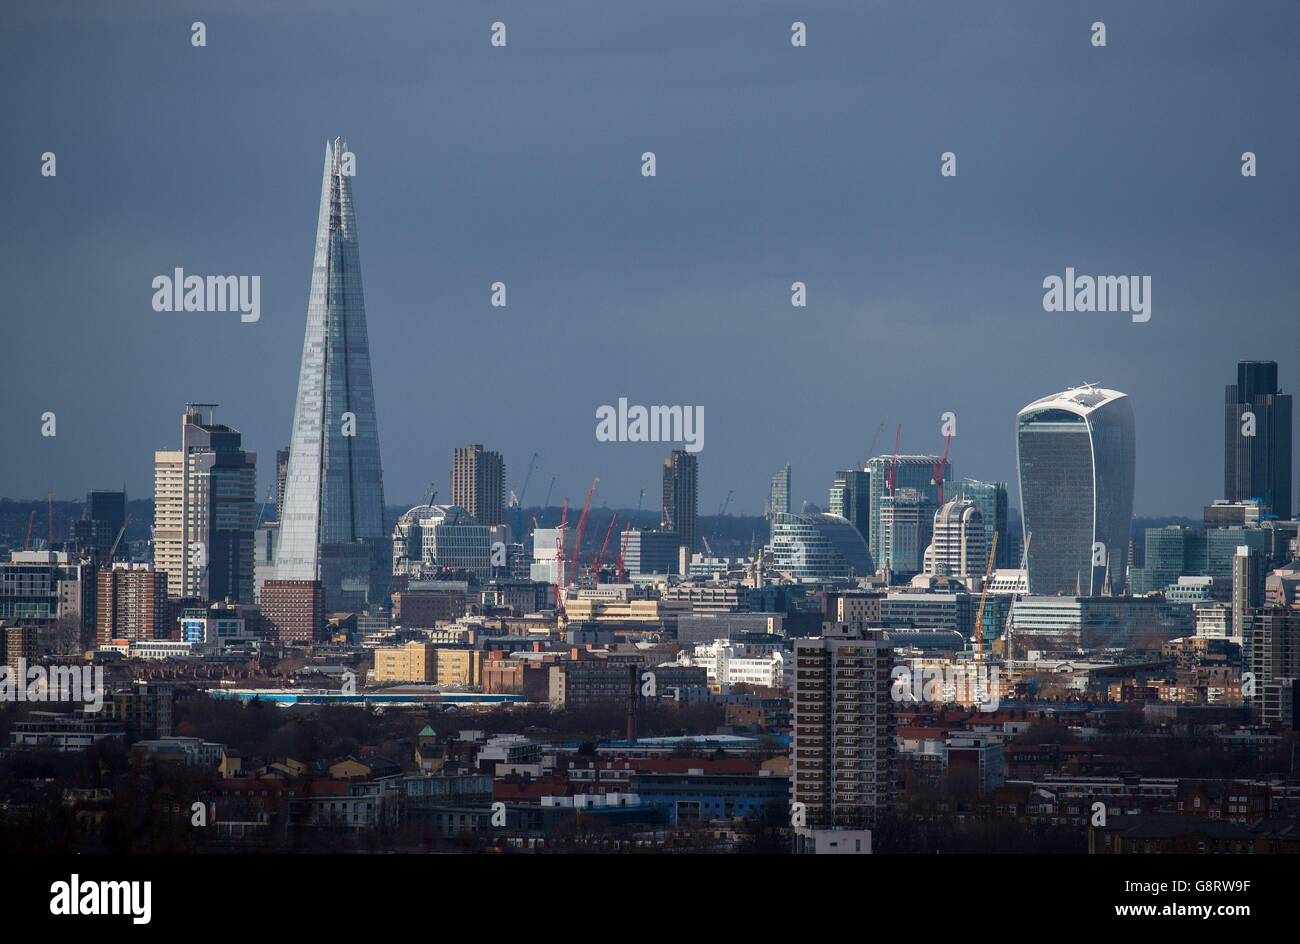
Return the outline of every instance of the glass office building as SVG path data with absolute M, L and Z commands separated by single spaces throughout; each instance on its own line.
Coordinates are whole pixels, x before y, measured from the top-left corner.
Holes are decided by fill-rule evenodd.
M 1224 480 L 1224 498 L 1232 503 L 1258 499 L 1268 512 L 1282 519 L 1290 518 L 1292 506 L 1292 396 L 1280 392 L 1278 384 L 1278 366 L 1276 361 L 1241 361 L 1237 369 L 1237 383 L 1225 387 Z
M 1122 591 L 1129 544 L 1135 477 L 1135 429 L 1131 403 L 1125 393 L 1089 386 L 1074 388 L 1040 399 L 1022 409 L 1017 418 L 1017 453 L 1030 594 L 1099 596 L 1108 578 L 1111 592 Z
M 868 462 L 870 502 L 868 540 L 871 558 L 877 567 L 883 566 L 883 534 L 880 523 L 883 500 L 890 492 L 890 473 L 892 468 L 895 492 L 905 488 L 915 489 L 929 500 L 931 512 L 938 507 L 938 485 L 935 479 L 935 467 L 944 461 L 940 455 L 900 455 L 894 456 L 873 457 Z M 943 478 L 945 482 L 952 482 L 952 468 L 950 463 L 943 463 Z
M 276 550 L 276 579 L 321 581 L 326 611 L 354 610 L 368 602 L 379 603 L 387 598 L 391 545 L 383 526 L 383 491 L 377 423 L 350 177 L 345 171 L 346 144 L 340 138 L 326 145 L 323 181 L 305 335 L 285 486 L 284 508 Z
M 831 514 L 790 514 L 776 514 L 772 520 L 773 536 L 768 550 L 773 569 L 799 580 L 820 580 L 870 575 L 871 561 L 865 540 L 847 519 Z
M 870 546 L 871 509 L 871 472 L 864 470 L 846 470 L 837 472 L 832 486 L 829 491 L 829 511 L 850 521 Z
M 1015 550 L 1015 543 L 1008 532 L 1008 487 L 1006 482 L 984 482 L 967 478 L 960 482 L 959 497 L 974 504 L 981 514 L 986 538 L 986 547 L 992 547 L 993 533 L 998 532 L 998 543 L 995 555 L 994 567 L 1002 569 L 1017 567 L 1019 563 Z

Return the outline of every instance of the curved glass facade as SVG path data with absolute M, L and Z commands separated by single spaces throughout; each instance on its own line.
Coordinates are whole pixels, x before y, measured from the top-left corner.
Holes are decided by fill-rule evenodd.
M 1108 571 L 1112 593 L 1122 591 L 1130 537 L 1135 471 L 1135 437 L 1132 407 L 1125 393 L 1084 386 L 1039 400 L 1023 409 L 1017 417 L 1017 448 L 1030 594 L 1039 595 L 1100 595 Z M 1095 543 L 1103 544 L 1110 566 L 1093 564 Z
M 803 514 L 779 513 L 772 516 L 773 533 L 770 548 L 773 568 L 801 580 L 818 580 L 869 575 L 871 571 L 870 557 L 866 541 L 847 519 L 832 514 Z

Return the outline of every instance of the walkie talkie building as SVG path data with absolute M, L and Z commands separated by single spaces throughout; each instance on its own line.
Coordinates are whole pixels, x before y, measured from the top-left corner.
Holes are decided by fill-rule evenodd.
M 383 488 L 376 415 L 347 144 L 338 138 L 327 144 L 313 270 L 285 488 L 284 507 L 277 540 L 275 574 L 277 580 L 320 580 L 326 611 L 354 610 L 368 602 L 385 603 L 391 568 L 391 544 L 383 526 Z
M 1085 385 L 1037 400 L 1021 410 L 1017 418 L 1017 450 L 1022 511 L 1026 544 L 1029 593 L 1037 595 L 1100 595 L 1108 578 L 1112 593 L 1122 591 L 1130 537 L 1135 477 L 1135 440 L 1133 411 L 1127 394 Z

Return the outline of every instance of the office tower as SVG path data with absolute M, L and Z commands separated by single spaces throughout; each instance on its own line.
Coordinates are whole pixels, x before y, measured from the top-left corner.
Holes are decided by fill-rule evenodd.
M 820 580 L 866 576 L 872 572 L 870 556 L 863 536 L 844 518 L 829 514 L 790 514 L 777 514 L 773 520 L 773 534 L 767 553 L 771 568 L 796 580 Z
M 467 510 L 454 505 L 433 505 L 418 522 L 421 536 L 421 560 L 423 572 L 427 574 L 437 574 L 441 572 L 468 573 L 483 581 L 491 578 L 491 562 L 492 528 L 476 520 Z
M 698 482 L 698 457 L 683 450 L 673 450 L 670 457 L 663 462 L 663 476 L 661 530 L 674 532 L 678 537 L 680 546 L 685 547 L 688 558 L 696 551 L 697 537 Z
M 484 450 L 478 443 L 455 448 L 451 478 L 452 504 L 464 509 L 482 525 L 499 525 L 503 523 L 504 493 L 505 486 L 503 456 L 497 452 Z
M 266 635 L 279 640 L 281 644 L 306 643 L 323 638 L 326 624 L 325 595 L 320 582 L 313 580 L 283 580 L 277 579 L 264 582 L 259 600 Z
M 1272 543 L 1270 531 L 1262 528 L 1218 527 L 1203 530 L 1174 525 L 1160 528 L 1147 528 L 1144 534 L 1144 566 L 1130 568 L 1130 592 L 1136 595 L 1163 591 L 1181 577 L 1200 576 L 1214 577 L 1216 583 L 1226 588 L 1232 582 L 1235 556 L 1239 547 L 1245 545 L 1263 561 L 1267 560 Z M 1262 587 L 1262 575 L 1257 584 Z
M 277 523 L 281 520 L 284 509 L 285 488 L 290 454 L 290 449 L 287 447 L 277 450 L 276 457 L 275 504 L 275 519 Z
M 98 573 L 96 613 L 96 639 L 100 647 L 114 640 L 138 641 L 171 638 L 168 596 L 168 575 L 145 564 L 118 564 L 109 569 L 101 569 Z
M 418 576 L 422 574 L 423 549 L 423 534 L 420 524 L 420 520 L 431 515 L 435 506 L 425 504 L 414 507 L 398 517 L 392 533 L 392 572 L 394 576 Z
M 530 578 L 534 581 L 557 585 L 565 578 L 565 571 L 572 558 L 576 536 L 572 525 L 561 528 L 534 529 L 533 534 L 533 556 L 530 568 Z
M 384 502 L 378 431 L 350 176 L 344 173 L 345 144 L 337 139 L 326 146 L 319 219 L 282 514 L 276 552 L 276 580 L 320 581 L 328 611 L 359 610 L 367 601 L 381 605 L 387 599 L 391 568 L 389 539 L 384 528 Z
M 155 452 L 155 500 L 154 559 L 156 568 L 167 574 L 168 591 L 173 598 L 253 602 L 253 541 L 258 512 L 256 501 L 256 455 L 242 449 L 239 431 L 213 421 L 214 404 L 189 404 L 182 418 L 181 450 Z
M 1292 431 L 1292 396 L 1279 393 L 1277 363 L 1273 361 L 1241 361 L 1237 368 L 1237 383 L 1225 387 L 1224 468 L 1224 499 L 1232 503 L 1258 498 L 1266 511 L 1284 519 L 1291 517 Z
M 765 516 L 770 522 L 776 514 L 790 513 L 790 500 L 791 468 L 788 464 L 774 475 L 771 482 Z
M 874 559 L 877 569 L 886 571 L 895 577 L 910 577 L 922 572 L 927 548 L 931 540 L 935 509 L 934 500 L 917 489 L 900 487 L 892 494 L 882 495 L 877 504 L 877 520 L 873 523 L 881 555 Z
M 837 472 L 829 492 L 828 509 L 830 513 L 847 519 L 859 532 L 865 541 L 870 541 L 871 518 L 871 472 L 864 470 L 845 470 Z
M 81 518 L 70 523 L 70 550 L 76 553 L 93 554 L 98 561 L 106 560 L 125 522 L 126 508 L 126 491 L 93 490 L 88 493 Z
M 1260 499 L 1248 499 L 1237 502 L 1231 502 L 1224 500 L 1216 500 L 1210 505 L 1204 506 L 1203 519 L 1205 528 L 1259 527 L 1264 511 Z
M 987 538 L 982 515 L 974 503 L 964 499 L 955 499 L 945 504 L 934 513 L 932 537 L 925 570 L 928 575 L 954 578 L 967 581 L 983 577 L 987 566 L 988 553 Z
M 1300 610 L 1268 607 L 1254 609 L 1250 615 L 1250 633 L 1246 648 L 1248 669 L 1252 673 L 1255 689 L 1251 704 L 1255 719 L 1262 724 L 1277 724 L 1292 730 L 1296 725 L 1295 683 L 1300 676 Z
M 627 574 L 632 577 L 654 574 L 677 574 L 679 565 L 679 538 L 671 532 L 632 529 L 619 534 L 620 548 Z
M 938 505 L 938 486 L 934 476 L 935 466 L 944 461 L 940 455 L 901 455 L 895 456 L 874 457 L 867 462 L 867 469 L 870 474 L 870 519 L 867 537 L 872 561 L 878 571 L 882 566 L 882 535 L 879 525 L 883 498 L 891 492 L 891 469 L 893 473 L 892 491 L 907 488 L 914 489 L 929 500 L 931 514 Z M 951 464 L 945 463 L 943 469 L 944 482 L 952 482 Z
M 825 622 L 822 637 L 794 641 L 794 692 L 791 779 L 793 802 L 802 806 L 807 826 L 815 828 L 871 828 L 879 814 L 892 806 L 896 782 L 895 731 L 890 675 L 894 661 L 892 649 L 881 632 L 862 629 L 860 624 Z
M 1232 635 L 1239 643 L 1243 643 L 1250 628 L 1248 624 L 1250 613 L 1262 603 L 1262 580 L 1259 552 L 1248 546 L 1242 545 L 1237 547 L 1232 560 Z
M 1016 542 L 1009 533 L 1008 487 L 1006 482 L 984 482 L 968 478 L 961 481 L 958 494 L 960 498 L 972 502 L 981 514 L 986 537 L 986 547 L 992 547 L 994 533 L 999 534 L 994 563 L 996 568 L 1006 569 L 1019 567 L 1018 557 L 1014 555 Z
M 1123 393 L 1087 385 L 1039 399 L 1022 409 L 1017 416 L 1017 450 L 1022 511 L 1027 552 L 1029 592 L 1036 595 L 1081 594 L 1087 596 L 1100 595 L 1108 574 L 1112 593 L 1122 590 L 1130 538 L 1135 474 L 1135 440 L 1133 411 L 1128 397 Z

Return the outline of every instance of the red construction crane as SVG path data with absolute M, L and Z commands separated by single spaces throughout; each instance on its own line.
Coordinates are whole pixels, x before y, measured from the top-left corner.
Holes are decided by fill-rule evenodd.
M 25 535 L 23 549 L 26 551 L 31 549 L 31 540 L 32 532 L 37 513 L 35 508 L 30 513 Z
M 600 480 L 596 477 L 589 488 L 579 520 L 575 537 L 575 545 L 573 555 L 571 571 L 568 575 L 568 583 L 572 584 L 576 576 L 585 528 L 593 496 Z
M 601 565 L 609 544 L 610 539 L 618 518 L 618 513 L 614 511 L 605 536 L 599 552 L 592 567 L 592 571 L 598 582 Z
M 937 504 L 941 507 L 944 503 L 943 483 L 948 460 L 949 450 L 953 436 L 949 433 L 946 437 L 942 459 L 932 467 L 932 477 L 931 484 L 937 486 Z

